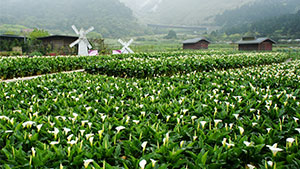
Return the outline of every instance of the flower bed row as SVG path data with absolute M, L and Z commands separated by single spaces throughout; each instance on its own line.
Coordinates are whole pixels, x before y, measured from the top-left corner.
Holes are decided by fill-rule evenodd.
M 52 73 L 82 69 L 96 62 L 104 62 L 104 63 L 108 60 L 112 59 L 121 60 L 127 58 L 162 58 L 171 56 L 190 55 L 212 55 L 219 54 L 236 53 L 236 51 L 225 51 L 227 52 L 219 51 L 199 51 L 197 52 L 180 52 L 158 53 L 153 53 L 151 54 L 145 53 L 126 55 L 119 55 L 109 56 L 111 55 L 103 56 L 85 56 L 81 57 L 75 56 L 63 56 L 53 57 L 49 56 L 41 57 L 0 57 L 0 79 L 10 79 L 20 77 L 32 76 L 36 75 Z
M 0 57 L 0 79 L 8 79 L 52 73 L 75 70 L 84 68 L 91 73 L 108 74 L 118 76 L 141 77 L 150 77 L 165 74 L 172 74 L 184 71 L 188 72 L 198 70 L 206 70 L 236 68 L 246 66 L 265 64 L 278 63 L 295 56 L 290 53 L 251 53 L 232 51 L 189 51 L 160 53 L 154 53 L 150 54 L 146 53 L 133 54 L 129 55 L 97 56 L 90 57 L 90 56 L 81 57 L 73 56 L 43 57 Z
M 60 167 L 77 168 L 207 168 L 299 168 L 300 162 L 299 143 L 300 93 L 300 61 L 294 61 L 288 63 L 211 72 L 193 72 L 186 74 L 179 73 L 169 77 L 157 77 L 149 79 L 123 78 L 103 76 L 95 76 L 83 73 L 63 74 L 53 75 L 33 80 L 13 83 L 2 83 L 0 87 L 0 168 L 56 168 Z
M 88 73 L 97 74 L 105 74 L 110 76 L 131 77 L 143 78 L 156 76 L 167 75 L 171 75 L 175 74 L 179 72 L 186 73 L 196 71 L 211 71 L 217 69 L 226 69 L 246 67 L 257 65 L 269 64 L 282 62 L 286 60 L 291 57 L 286 53 L 240 53 L 238 54 L 233 54 L 223 55 L 219 54 L 207 55 L 172 55 L 168 57 L 150 58 L 141 58 L 133 57 L 122 59 L 111 59 L 103 61 L 99 61 L 87 66 L 85 69 Z

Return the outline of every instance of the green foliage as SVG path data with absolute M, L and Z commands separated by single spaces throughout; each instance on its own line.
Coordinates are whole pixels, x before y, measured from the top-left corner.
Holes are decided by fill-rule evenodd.
M 174 30 L 170 30 L 167 36 L 164 37 L 164 39 L 176 39 L 177 37 L 177 35 L 175 31 Z
M 93 47 L 93 49 L 98 50 L 98 52 L 102 54 L 106 54 L 109 53 L 108 49 L 104 42 L 104 39 L 100 38 L 97 38 L 93 37 L 95 38 L 90 38 L 89 41 Z
M 42 37 L 49 36 L 50 35 L 48 31 L 40 29 L 34 29 L 34 31 L 33 31 L 30 33 L 29 33 L 28 37 L 32 40 L 36 40 L 37 38 Z
M 43 54 L 39 52 L 36 51 L 29 54 L 30 57 L 37 56 L 43 56 Z
M 0 75 L 1 79 L 9 79 L 19 77 L 29 76 L 66 71 L 81 69 L 85 68 L 87 72 L 97 74 L 104 74 L 125 77 L 137 77 L 141 78 L 158 76 L 163 75 L 173 75 L 182 72 L 205 71 L 210 71 L 216 69 L 226 69 L 265 64 L 278 63 L 292 57 L 286 53 L 241 53 L 239 54 L 235 51 L 230 51 L 226 52 L 222 51 L 208 51 L 190 52 L 185 52 L 155 53 L 151 54 L 143 53 L 139 54 L 125 55 L 84 57 L 72 56 L 44 57 L 37 57 L 29 58 L 25 57 L 17 58 L 1 58 L 0 71 Z M 39 56 L 43 54 L 37 51 L 29 56 Z
M 161 56 L 159 55 L 154 55 L 154 57 L 133 57 L 129 56 L 121 60 L 118 58 L 113 58 L 104 62 L 102 59 L 89 65 L 86 65 L 85 70 L 90 73 L 97 74 L 105 74 L 111 76 L 129 77 L 144 78 L 148 77 L 149 78 L 153 77 L 166 75 L 171 76 L 180 72 L 207 71 L 210 71 L 216 69 L 227 69 L 245 67 L 256 65 L 276 63 L 282 62 L 291 57 L 287 54 L 283 53 L 260 53 L 228 54 L 225 56 L 221 55 L 217 55 L 211 56 L 211 52 L 209 55 L 205 55 L 205 53 L 179 53 L 166 54 Z
M 49 51 L 50 53 L 50 47 L 48 46 L 43 45 L 41 41 L 35 38 L 28 38 L 25 44 L 26 44 L 27 48 L 25 51 L 28 53 L 37 52 L 41 53 L 42 55 L 46 55 Z M 39 33 L 36 33 L 38 34 L 34 34 L 38 36 Z
M 20 25 L 5 24 L 1 24 L 0 27 L 0 34 L 6 34 L 7 32 L 11 33 L 15 35 L 20 35 L 20 32 L 25 29 L 29 29 L 27 27 Z
M 22 50 L 25 51 L 27 47 L 27 44 L 23 41 L 25 40 L 16 40 L 18 39 L 12 40 L 8 40 L 0 39 L 0 51 L 12 51 L 13 47 L 22 47 Z
M 60 56 L 56 57 L 45 56 L 41 57 L 33 57 L 29 58 L 25 57 L 15 58 L 14 57 L 8 58 L 1 58 L 0 70 L 1 70 L 0 74 L 0 78 L 3 79 L 9 79 L 17 77 L 21 77 L 37 75 L 50 73 L 54 73 L 58 72 L 65 71 L 75 70 L 83 68 L 84 65 L 89 64 L 96 61 L 96 59 L 100 59 L 97 57 L 66 57 Z M 31 54 L 31 56 L 38 56 L 42 55 L 40 51 L 36 51 Z

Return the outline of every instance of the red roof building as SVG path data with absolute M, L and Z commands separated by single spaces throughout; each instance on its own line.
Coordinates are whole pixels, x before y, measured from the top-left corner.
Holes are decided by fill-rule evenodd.
M 209 41 L 205 38 L 197 38 L 193 39 L 190 39 L 183 42 L 183 49 L 192 49 L 196 50 L 203 49 L 208 49 L 208 45 L 212 42 Z
M 277 43 L 275 41 L 269 38 L 262 38 L 248 37 L 244 37 L 243 39 L 237 42 L 236 42 L 239 46 L 239 50 L 249 51 L 253 50 L 260 51 L 272 51 L 272 45 Z

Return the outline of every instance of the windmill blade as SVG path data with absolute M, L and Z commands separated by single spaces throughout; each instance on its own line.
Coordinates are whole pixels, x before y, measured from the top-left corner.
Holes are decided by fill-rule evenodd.
M 89 49 L 93 48 L 92 47 L 88 40 L 86 39 L 83 40 L 85 44 L 86 44 Z
M 95 29 L 93 28 L 95 27 L 91 27 L 87 30 L 86 30 L 85 34 L 87 34 Z
M 134 40 L 132 38 L 127 44 L 127 46 L 130 46 L 131 44 Z
M 126 51 L 126 48 L 125 48 L 121 50 L 121 53 L 124 54 L 128 54 L 129 53 L 127 49 Z
M 126 54 L 127 51 L 125 47 L 124 47 L 120 50 L 121 52 L 121 54 Z
M 75 41 L 69 45 L 71 48 L 76 45 L 81 41 L 79 39 Z
M 129 47 L 133 41 L 133 39 L 130 40 L 130 41 L 125 44 L 124 48 L 130 53 L 134 53 Z
M 124 46 L 126 46 L 126 44 L 120 39 L 117 41 L 122 44 Z
M 92 48 L 91 44 L 88 44 L 88 48 L 91 49 L 92 49 Z
M 126 48 L 129 53 L 135 53 L 128 47 Z
M 72 25 L 72 29 L 74 30 L 77 35 L 79 35 L 79 32 L 75 25 Z

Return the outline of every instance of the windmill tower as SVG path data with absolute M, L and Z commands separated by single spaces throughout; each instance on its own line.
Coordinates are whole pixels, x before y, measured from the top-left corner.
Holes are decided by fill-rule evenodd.
M 92 47 L 91 45 L 87 39 L 86 35 L 90 32 L 94 30 L 94 27 L 92 27 L 87 30 L 86 31 L 81 28 L 79 32 L 78 30 L 73 24 L 72 27 L 76 34 L 79 35 L 79 39 L 75 41 L 69 45 L 72 49 L 72 47 L 78 44 L 78 55 L 81 56 L 88 56 L 88 49 L 91 49 Z

